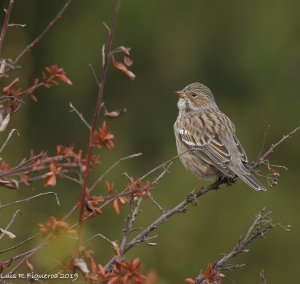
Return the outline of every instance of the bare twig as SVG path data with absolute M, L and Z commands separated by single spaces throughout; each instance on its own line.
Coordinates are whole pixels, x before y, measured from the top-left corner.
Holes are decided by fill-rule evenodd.
M 282 137 L 279 141 L 271 145 L 271 146 L 264 154 L 260 156 L 254 164 L 253 168 L 255 168 L 266 163 L 266 159 L 270 154 L 274 152 L 274 150 L 286 140 L 289 138 L 291 138 L 294 134 L 300 130 L 300 126 L 298 126 L 287 134 Z
M 262 156 L 265 145 L 266 143 L 268 133 L 269 135 L 270 126 L 271 128 L 270 124 L 269 124 L 266 129 L 266 132 L 265 132 L 262 140 L 261 147 L 258 154 L 257 159 L 257 160 Z
M 128 215 L 126 221 L 125 227 L 123 231 L 123 237 L 121 241 L 120 248 L 120 249 L 122 252 L 125 248 L 127 244 L 129 236 L 133 229 L 133 225 L 135 221 L 137 215 L 139 211 L 139 208 L 141 204 L 143 199 L 135 197 L 133 201 L 134 202 L 131 202 Z
M 17 129 L 12 129 L 6 139 L 2 145 L 0 149 L 0 154 L 6 146 L 7 144 L 14 132 L 17 132 L 17 133 L 19 137 L 19 133 L 18 133 Z
M 7 26 L 12 27 L 18 27 L 25 28 L 26 26 L 26 24 L 19 24 L 15 23 L 11 23 Z
M 84 243 L 88 244 L 89 243 L 97 237 L 99 237 L 108 242 L 111 244 L 112 242 L 112 240 L 111 240 L 102 234 L 100 233 L 97 234 L 93 236 Z
M 122 158 L 118 160 L 107 169 L 94 183 L 89 189 L 88 191 L 89 193 L 95 189 L 96 187 L 110 171 L 120 163 L 123 161 L 134 158 L 142 156 L 142 153 L 136 153 L 128 156 L 122 157 Z
M 243 266 L 238 264 L 233 264 L 230 262 L 232 258 L 239 254 L 244 253 L 250 251 L 247 247 L 251 242 L 255 240 L 260 238 L 264 238 L 268 232 L 279 226 L 287 231 L 290 231 L 291 227 L 289 226 L 284 227 L 280 224 L 274 224 L 270 216 L 271 212 L 270 211 L 266 212 L 264 208 L 256 215 L 255 219 L 244 236 L 242 236 L 235 246 L 232 251 L 226 254 L 219 260 L 213 265 L 215 275 L 218 275 L 221 270 L 225 270 L 237 268 Z M 196 283 L 201 283 L 206 280 L 205 274 L 201 273 L 196 277 Z
M 3 25 L 1 32 L 0 39 L 0 59 L 1 57 L 2 49 L 4 41 L 7 31 L 9 24 L 9 20 L 11 13 L 14 2 L 14 0 L 10 0 L 8 7 L 5 11 L 5 17 Z
M 13 250 L 34 239 L 39 236 L 40 236 L 39 232 L 38 234 L 36 234 L 32 236 L 31 236 L 23 241 L 22 241 L 19 243 L 11 247 L 1 250 L 0 249 L 0 254 Z
M 1 209 L 14 205 L 20 203 L 32 200 L 33 199 L 46 195 L 53 194 L 55 197 L 57 204 L 57 205 L 61 205 L 60 204 L 57 193 L 53 192 L 47 192 L 43 193 L 40 193 L 36 195 L 20 200 L 15 201 L 4 205 L 1 205 L 0 208 Z
M 55 24 L 62 16 L 65 11 L 68 7 L 72 1 L 73 0 L 67 0 L 63 6 L 56 15 L 48 24 L 42 32 L 28 45 L 26 47 L 13 61 L 14 65 L 16 65 L 20 59 L 24 56 L 24 54 L 32 49 L 47 33 L 51 27 L 55 25 Z
M 10 221 L 5 228 L 6 232 L 14 222 L 16 218 L 17 214 L 22 215 L 22 211 L 21 210 L 17 210 L 13 215 Z M 4 235 L 3 232 L 2 234 L 1 232 L 0 239 L 2 239 Z
M 97 77 L 95 69 L 93 65 L 91 64 L 89 64 L 89 66 L 91 69 L 95 80 L 99 89 L 100 86 L 100 83 L 98 77 Z
M 71 102 L 70 101 L 69 105 L 71 109 L 70 113 L 71 112 L 75 112 L 81 120 L 87 127 L 90 131 L 91 127 L 87 121 L 85 119 L 82 114 L 83 113 L 80 113 L 76 107 L 75 108 Z
M 263 269 L 260 273 L 260 284 L 267 284 L 264 273 L 264 271 Z
M 10 270 L 9 274 L 13 274 L 22 264 L 41 249 L 49 242 L 50 237 L 48 237 L 40 244 L 34 248 L 25 253 L 23 253 L 22 257 L 20 254 L 13 259 L 22 258 L 18 264 L 13 268 Z M 1 278 L 0 283 L 3 283 Z

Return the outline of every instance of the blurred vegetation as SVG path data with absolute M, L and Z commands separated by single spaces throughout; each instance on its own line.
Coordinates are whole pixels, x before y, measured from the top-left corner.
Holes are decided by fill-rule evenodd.
M 235 122 L 238 135 L 251 160 L 255 159 L 261 147 L 263 136 L 269 123 L 271 127 L 267 140 L 267 147 L 299 124 L 300 88 L 300 42 L 299 1 L 207 1 L 142 1 L 123 1 L 113 46 L 125 45 L 131 47 L 134 60 L 133 70 L 138 77 L 132 83 L 117 70 L 110 68 L 104 100 L 109 110 L 125 107 L 129 110 L 122 118 L 110 122 L 110 127 L 116 138 L 114 150 L 101 150 L 101 164 L 94 173 L 94 177 L 100 174 L 110 165 L 121 157 L 142 151 L 144 157 L 124 162 L 108 176 L 120 190 L 129 181 L 121 175 L 125 171 L 131 176 L 137 177 L 176 154 L 173 126 L 177 113 L 175 91 L 194 81 L 199 81 L 211 87 L 220 108 Z M 271 157 L 272 162 L 287 166 L 290 170 L 282 172 L 278 186 L 263 193 L 254 192 L 240 181 L 232 187 L 209 193 L 198 201 L 198 206 L 190 208 L 188 213 L 173 218 L 158 229 L 157 247 L 138 246 L 129 252 L 127 258 L 139 256 L 143 262 L 145 271 L 152 269 L 158 273 L 158 283 L 183 283 L 185 277 L 193 277 L 210 262 L 219 258 L 221 253 L 229 251 L 251 222 L 256 212 L 265 207 L 273 211 L 273 218 L 285 224 L 291 224 L 293 228 L 289 234 L 279 230 L 273 232 L 265 239 L 251 244 L 249 253 L 238 257 L 235 262 L 248 264 L 242 269 L 226 273 L 224 283 L 258 283 L 260 270 L 264 269 L 267 283 L 293 283 L 300 259 L 299 237 L 300 233 L 300 192 L 298 182 L 300 159 L 299 150 L 300 134 L 287 141 Z M 20 137 L 14 136 L 2 155 L 5 160 L 15 163 L 28 155 L 31 149 L 36 152 L 47 151 L 53 155 L 57 144 L 68 145 L 75 142 L 77 148 L 87 149 L 88 131 L 75 114 L 69 112 L 70 100 L 90 121 L 94 112 L 97 88 L 89 63 L 98 71 L 101 60 L 101 50 L 106 34 L 102 22 L 110 23 L 115 1 L 74 1 L 64 15 L 48 34 L 20 63 L 23 68 L 15 72 L 24 79 L 23 85 L 29 85 L 35 77 L 39 77 L 45 65 L 56 64 L 63 67 L 73 82 L 73 87 L 62 85 L 54 88 L 39 90 L 37 104 L 29 100 L 11 121 L 10 127 L 19 129 Z M 4 47 L 4 56 L 14 58 L 44 27 L 56 13 L 64 1 L 15 1 L 12 17 L 14 23 L 26 23 L 26 28 L 9 28 Z M 17 218 L 12 230 L 18 236 L 17 240 L 3 240 L 0 247 L 5 248 L 37 232 L 37 223 L 44 223 L 52 215 L 58 216 L 68 210 L 80 194 L 80 189 L 70 182 L 60 180 L 54 190 L 58 192 L 62 206 L 57 208 L 54 198 L 42 198 L 20 206 L 24 215 Z M 153 193 L 159 202 L 167 208 L 181 200 L 194 188 L 204 184 L 187 172 L 177 159 L 172 168 L 172 173 L 162 180 Z M 104 215 L 85 224 L 87 238 L 100 231 L 110 238 L 120 240 L 121 229 L 127 209 L 123 209 L 123 215 L 117 217 L 110 208 L 104 211 Z M 17 191 L 1 190 L 1 204 L 47 190 L 39 181 L 32 189 L 22 188 Z M 48 258 L 42 253 L 31 262 L 45 271 L 58 256 L 52 252 L 70 249 L 64 242 L 47 249 Z M 105 263 L 111 256 L 112 252 L 104 241 L 99 239 L 92 243 L 98 262 Z M 137 223 L 144 227 L 159 213 L 145 202 Z M 6 224 L 15 208 L 1 212 L 2 224 Z M 1 0 L 1 7 L 6 6 L 8 1 Z M 2 142 L 9 130 L 1 136 Z

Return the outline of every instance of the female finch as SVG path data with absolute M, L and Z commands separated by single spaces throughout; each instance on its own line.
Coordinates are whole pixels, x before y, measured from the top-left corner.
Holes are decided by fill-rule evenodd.
M 233 178 L 237 176 L 243 180 L 250 187 L 258 191 L 265 190 L 264 186 L 252 175 L 246 154 L 237 137 L 236 137 L 234 124 L 231 121 L 223 112 L 221 112 L 216 104 L 212 93 L 209 88 L 200 83 L 192 83 L 176 93 L 180 96 L 178 103 L 179 114 L 174 126 L 177 150 L 181 161 L 186 168 L 201 179 L 208 179 L 216 177 L 220 178 L 224 177 Z

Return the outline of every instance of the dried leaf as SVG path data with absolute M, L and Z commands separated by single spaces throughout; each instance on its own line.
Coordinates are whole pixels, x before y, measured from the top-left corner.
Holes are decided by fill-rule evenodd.
M 120 213 L 119 202 L 117 198 L 116 198 L 113 203 L 113 206 L 116 213 L 117 214 L 119 215 Z
M 47 173 L 45 178 L 44 180 L 44 184 L 45 188 L 47 186 L 55 186 L 56 184 L 56 177 L 55 173 L 51 172 Z
M 45 67 L 46 72 L 50 74 L 51 76 L 59 78 L 60 80 L 69 85 L 72 85 L 72 81 L 66 76 L 64 69 L 59 67 L 55 64 L 54 65 L 50 65 L 52 66 Z M 44 84 L 50 86 L 54 84 L 57 84 L 57 82 L 53 80 L 47 80 L 45 77 L 47 76 L 44 76 L 44 81 L 43 79 Z
M 117 118 L 124 114 L 127 110 L 128 109 L 124 108 L 122 109 L 121 109 L 109 112 L 105 109 L 104 114 L 105 117 L 113 118 Z
M 109 132 L 108 125 L 106 121 L 103 121 L 102 128 L 100 128 L 92 134 L 92 145 L 95 147 L 100 147 L 105 146 L 109 149 L 112 149 L 114 146 L 114 141 L 113 143 L 114 138 L 114 136 L 113 134 Z
M 92 255 L 89 255 L 90 265 L 91 263 L 91 269 L 93 274 L 96 274 L 97 270 L 97 266 L 95 261 Z
M 195 284 L 196 283 L 194 279 L 190 278 L 186 278 L 185 281 L 190 284 Z
M 53 215 L 47 222 L 47 224 L 39 224 L 40 229 L 39 229 L 41 236 L 48 236 L 50 235 L 52 239 L 54 239 L 62 235 L 63 234 L 68 234 L 73 236 L 75 235 L 76 236 L 77 235 L 77 231 L 73 229 L 70 229 L 70 225 L 67 222 L 56 219 Z
M 15 78 L 11 83 L 2 89 L 2 91 L 5 95 L 6 94 L 10 91 L 13 86 L 19 82 L 19 78 Z
M 111 241 L 111 243 L 113 247 L 115 254 L 117 257 L 121 257 L 122 255 L 121 250 L 119 246 L 115 241 Z
M 218 273 L 220 272 L 216 270 L 214 265 L 210 263 L 209 263 L 207 267 L 206 271 L 205 271 L 201 273 L 205 280 L 207 280 L 208 283 L 219 284 L 224 276 L 225 275 Z
M 132 66 L 133 62 L 132 57 L 127 55 L 124 56 L 124 61 L 125 65 L 129 67 Z
M 113 64 L 115 68 L 123 72 L 130 80 L 134 80 L 136 76 L 134 73 L 127 69 L 125 65 L 124 64 L 120 62 L 115 60 L 114 62 L 113 60 Z
M 105 181 L 106 188 L 108 193 L 111 194 L 113 190 L 114 184 L 109 182 L 110 181 Z
M 33 272 L 34 269 L 33 268 L 32 262 L 31 264 L 27 258 L 26 260 L 26 265 L 30 272 Z

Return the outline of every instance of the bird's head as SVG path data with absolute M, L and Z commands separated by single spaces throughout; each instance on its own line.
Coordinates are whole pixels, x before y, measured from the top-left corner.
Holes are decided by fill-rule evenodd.
M 182 90 L 176 92 L 179 96 L 178 107 L 181 112 L 181 110 L 190 111 L 194 111 L 198 110 L 205 109 L 216 106 L 213 95 L 209 88 L 202 84 L 195 82 L 197 83 L 192 83 L 188 85 Z

